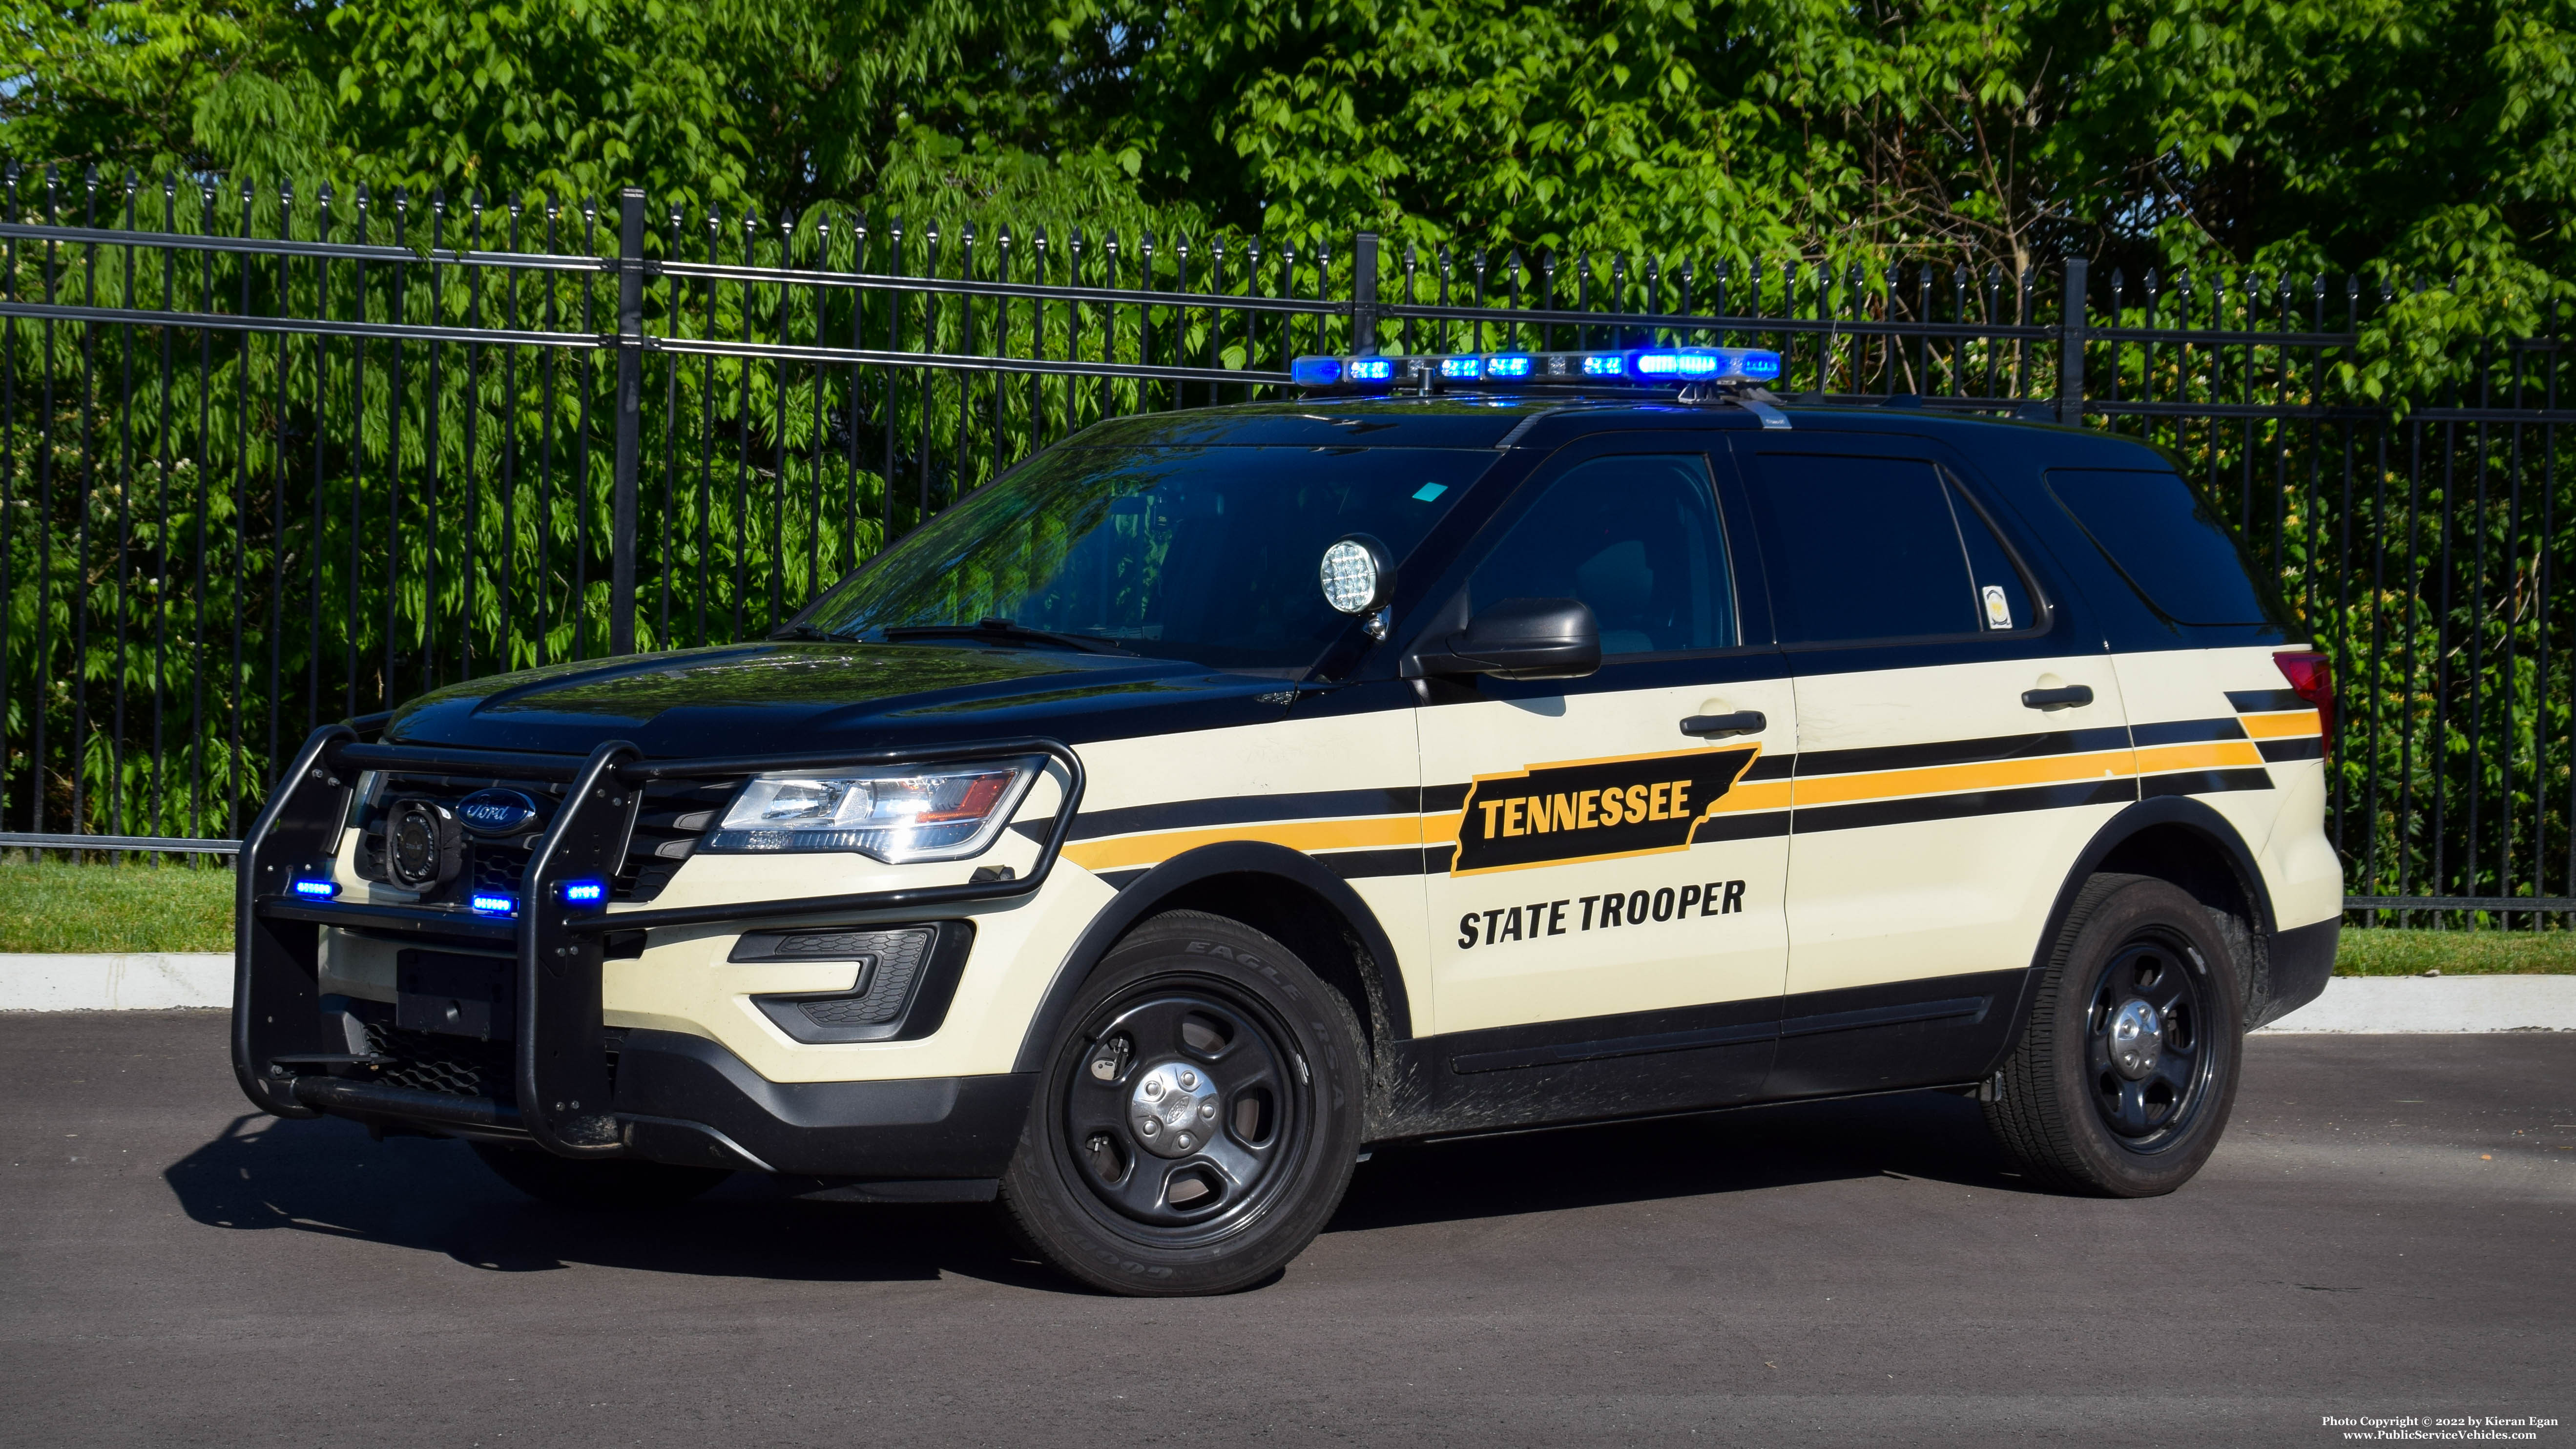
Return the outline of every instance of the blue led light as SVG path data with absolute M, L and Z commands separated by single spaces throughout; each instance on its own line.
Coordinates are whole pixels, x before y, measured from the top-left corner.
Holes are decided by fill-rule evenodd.
M 1619 377 L 1625 372 L 1624 359 L 1619 355 L 1587 354 L 1581 358 L 1583 376 L 1592 377 Z
M 295 894 L 305 898 L 326 900 L 335 897 L 340 889 L 334 881 L 308 878 L 295 880 L 291 887 Z
M 1395 376 L 1395 360 L 1383 357 L 1353 358 L 1348 365 L 1348 378 L 1354 382 L 1388 382 Z
M 1734 354 L 1735 361 L 1734 372 L 1750 381 L 1766 382 L 1778 379 L 1782 371 L 1782 361 L 1778 353 L 1758 350 L 1742 350 Z
M 1439 358 L 1439 375 L 1445 379 L 1475 380 L 1483 376 L 1483 359 L 1476 356 L 1450 356 Z
M 1486 375 L 1491 378 L 1506 379 L 1521 379 L 1531 375 L 1533 368 L 1533 360 L 1529 355 L 1505 354 L 1488 358 L 1485 365 Z
M 567 903 L 578 905 L 594 905 L 602 903 L 607 899 L 607 886 L 605 882 L 594 880 L 573 880 L 560 883 L 561 898 Z
M 1301 356 L 1292 360 L 1291 371 L 1293 384 L 1303 387 L 1321 387 L 1334 385 L 1341 380 L 1343 365 L 1338 357 Z
M 516 914 L 516 899 L 508 894 L 477 892 L 469 897 L 470 910 L 478 914 L 507 916 Z

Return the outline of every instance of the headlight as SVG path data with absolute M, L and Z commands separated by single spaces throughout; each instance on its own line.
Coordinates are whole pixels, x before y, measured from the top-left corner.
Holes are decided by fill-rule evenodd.
M 1042 767 L 1038 759 L 1014 759 L 923 770 L 905 768 L 763 775 L 746 782 L 699 850 L 718 853 L 857 852 L 891 863 L 960 859 L 982 852 L 1007 823 Z

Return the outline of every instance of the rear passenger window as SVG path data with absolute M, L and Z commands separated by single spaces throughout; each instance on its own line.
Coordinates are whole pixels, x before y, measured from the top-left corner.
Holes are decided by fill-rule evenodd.
M 2129 582 L 2160 612 L 2184 624 L 2255 624 L 2284 621 L 2266 603 L 2232 534 L 2199 500 L 2182 478 L 2170 471 L 2052 470 L 2046 473 L 2049 489 Z
M 1966 634 L 2028 628 L 2037 623 L 2032 593 L 1987 522 L 1942 470 L 1925 460 L 1765 453 L 1755 459 L 1756 506 L 1763 511 L 1774 606 L 1782 642 L 1819 644 Z
M 1703 459 L 1697 455 L 1635 455 L 1593 459 L 1570 468 L 1513 524 L 1468 580 L 1470 606 L 1476 610 L 1504 598 L 1577 598 L 1589 606 L 1598 620 L 1604 656 L 1724 648 L 1737 643 L 1734 585 Z

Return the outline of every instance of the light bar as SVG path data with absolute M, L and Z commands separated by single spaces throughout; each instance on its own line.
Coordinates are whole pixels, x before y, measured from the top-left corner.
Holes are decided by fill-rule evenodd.
M 326 900 L 336 897 L 340 888 L 335 882 L 323 879 L 304 878 L 293 881 L 291 889 L 295 895 L 309 899 Z
M 560 883 L 559 889 L 561 897 L 568 905 L 600 905 L 606 901 L 608 890 L 606 882 L 595 880 L 568 880 Z
M 518 907 L 514 896 L 498 893 L 476 892 L 469 897 L 469 907 L 474 913 L 486 915 L 503 916 L 515 915 Z
M 1570 352 L 1322 356 L 1298 357 L 1291 364 L 1292 381 L 1307 389 L 1389 387 L 1403 382 L 1434 386 L 1466 383 L 1525 384 L 1611 383 L 1652 386 L 1703 383 L 1765 384 L 1779 379 L 1783 367 L 1778 353 L 1757 349 L 1684 347 Z

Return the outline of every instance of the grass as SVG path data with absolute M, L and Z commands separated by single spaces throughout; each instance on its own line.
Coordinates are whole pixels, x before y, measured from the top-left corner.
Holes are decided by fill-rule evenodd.
M 212 860 L 201 865 L 133 863 L 118 867 L 39 862 L 0 858 L 0 952 L 229 952 L 232 948 L 233 874 Z M 2363 929 L 2347 925 L 2341 936 L 2335 974 L 2350 976 L 2406 976 L 2437 969 L 2444 975 L 2509 974 L 2576 974 L 2576 931 Z
M 2359 929 L 2347 924 L 2341 935 L 2335 974 L 2343 976 L 2409 976 L 2437 969 L 2444 975 L 2539 974 L 2576 974 L 2576 931 L 2487 930 Z
M 233 872 L 214 859 L 196 866 L 138 861 L 119 866 L 34 862 L 15 857 L 0 861 L 0 952 L 229 952 L 233 945 Z

